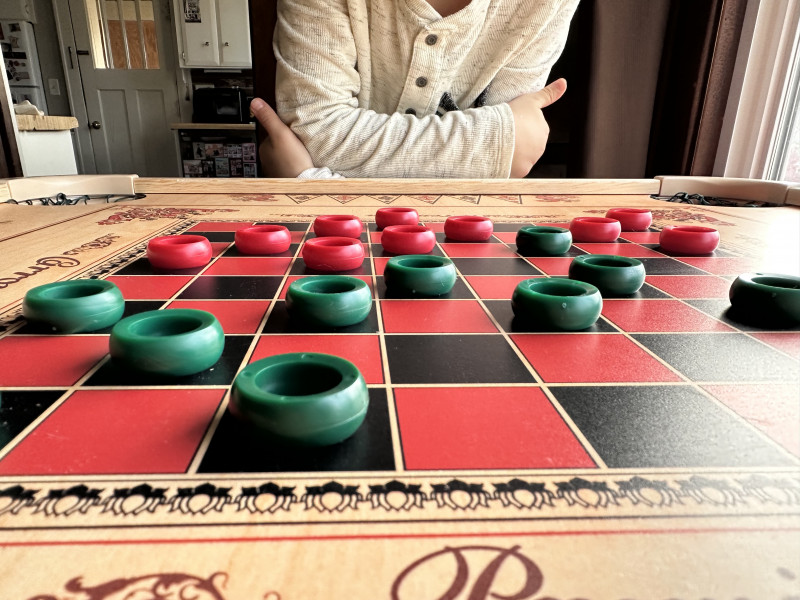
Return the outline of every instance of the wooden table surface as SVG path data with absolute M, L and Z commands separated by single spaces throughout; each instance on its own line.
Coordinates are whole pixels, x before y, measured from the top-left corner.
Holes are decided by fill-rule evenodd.
M 800 593 L 800 467 L 765 469 L 656 470 L 614 469 L 603 473 L 535 471 L 509 474 L 553 486 L 576 475 L 598 486 L 546 510 L 520 510 L 500 502 L 443 506 L 431 500 L 415 509 L 370 510 L 363 497 L 358 509 L 323 503 L 314 510 L 264 512 L 211 507 L 202 513 L 176 502 L 172 508 L 121 516 L 98 508 L 65 516 L 49 504 L 56 515 L 22 509 L 24 502 L 14 496 L 14 485 L 45 492 L 71 484 L 109 489 L 141 484 L 143 479 L 113 474 L 98 477 L 0 476 L 0 597 L 21 598 L 123 598 L 112 590 L 153 589 L 154 581 L 199 590 L 197 598 L 292 600 L 319 598 L 477 599 L 491 598 L 796 598 Z M 353 214 L 370 221 L 378 207 L 414 206 L 424 222 L 441 222 L 453 214 L 490 216 L 496 223 L 565 222 L 578 215 L 602 216 L 610 206 L 651 208 L 656 225 L 693 224 L 718 228 L 725 250 L 742 257 L 757 256 L 765 266 L 780 264 L 782 272 L 800 273 L 800 209 L 793 207 L 753 208 L 680 205 L 650 198 L 661 190 L 658 180 L 580 181 L 228 181 L 139 179 L 135 188 L 147 197 L 118 203 L 69 206 L 0 206 L 0 331 L 16 322 L 24 292 L 37 285 L 94 274 L 112 258 L 139 256 L 149 238 L 179 229 L 190 222 L 223 221 L 310 222 L 318 214 Z M 715 490 L 699 487 L 704 498 L 654 499 L 603 501 L 604 483 L 639 475 L 662 479 L 708 477 L 720 482 Z M 331 474 L 193 476 L 178 478 L 166 475 L 147 477 L 148 483 L 170 489 L 211 484 L 218 489 L 260 485 L 267 481 L 298 488 L 331 482 Z M 788 490 L 782 500 L 755 502 L 743 490 L 745 478 L 776 477 Z M 364 487 L 387 479 L 378 474 L 337 473 L 337 482 Z M 492 472 L 426 473 L 439 482 L 487 478 Z M 342 490 L 330 489 L 329 496 L 342 497 Z

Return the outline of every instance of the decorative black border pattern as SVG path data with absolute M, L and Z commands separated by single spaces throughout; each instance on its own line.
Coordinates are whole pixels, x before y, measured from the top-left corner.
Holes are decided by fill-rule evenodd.
M 484 508 L 491 509 L 495 518 L 507 517 L 509 512 L 559 510 L 634 508 L 657 511 L 657 516 L 669 516 L 671 508 L 682 515 L 687 507 L 731 509 L 774 507 L 788 509 L 800 506 L 800 479 L 781 474 L 755 474 L 728 477 L 687 474 L 686 478 L 661 479 L 630 476 L 624 479 L 589 480 L 576 476 L 567 480 L 533 481 L 519 478 L 481 482 L 453 479 L 436 482 L 407 482 L 394 479 L 378 484 L 330 481 L 322 485 L 287 486 L 278 481 L 266 481 L 257 485 L 225 485 L 209 482 L 187 487 L 144 482 L 134 486 L 95 487 L 93 483 L 43 489 L 17 484 L 0 490 L 0 515 L 59 518 L 96 513 L 119 517 L 172 513 L 198 517 L 230 510 L 235 513 L 272 514 L 285 512 L 342 513 L 347 509 L 392 514 L 438 511 L 467 514 Z

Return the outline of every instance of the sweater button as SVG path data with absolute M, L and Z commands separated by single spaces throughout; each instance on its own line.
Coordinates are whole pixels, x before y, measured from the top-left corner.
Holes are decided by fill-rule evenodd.
M 438 40 L 438 36 L 434 34 L 429 34 L 425 39 L 425 43 L 430 46 L 432 46 L 436 44 Z
M 427 78 L 423 77 L 418 77 L 415 82 L 417 86 L 421 88 L 427 86 L 428 82 Z

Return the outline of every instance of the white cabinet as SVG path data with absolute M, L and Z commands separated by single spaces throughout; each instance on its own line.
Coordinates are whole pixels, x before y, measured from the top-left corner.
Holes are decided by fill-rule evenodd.
M 248 4 L 247 0 L 174 0 L 180 59 L 180 66 L 188 68 L 251 68 L 251 57 Z

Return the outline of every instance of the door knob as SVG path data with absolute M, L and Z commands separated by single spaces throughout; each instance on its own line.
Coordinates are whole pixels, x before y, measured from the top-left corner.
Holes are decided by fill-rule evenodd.
M 99 121 L 93 121 L 90 123 L 90 127 L 97 130 L 101 129 L 101 125 Z

